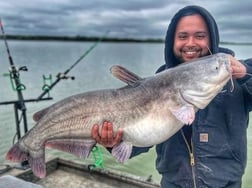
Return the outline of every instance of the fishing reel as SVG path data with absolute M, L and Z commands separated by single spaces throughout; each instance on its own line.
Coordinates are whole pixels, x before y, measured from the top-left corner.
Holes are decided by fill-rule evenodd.
M 26 66 L 22 66 L 18 68 L 19 67 L 14 66 L 11 66 L 9 70 L 10 73 L 12 74 L 16 74 L 20 72 L 21 71 L 28 71 L 28 68 Z
M 25 85 L 21 83 L 20 78 L 19 79 L 20 75 L 19 72 L 22 71 L 28 71 L 28 68 L 25 66 L 23 66 L 19 67 L 19 68 L 13 65 L 12 65 L 9 70 L 9 73 L 5 73 L 4 76 L 8 76 L 10 79 L 11 85 L 13 90 L 16 91 L 20 90 L 24 90 L 26 89 Z
M 23 67 L 19 67 L 18 71 L 28 71 L 28 68 L 25 66 L 21 66 Z
M 67 75 L 63 73 L 59 73 L 55 76 L 59 79 L 69 79 L 70 77 L 71 80 L 75 80 L 75 77 L 73 76 L 67 76 Z

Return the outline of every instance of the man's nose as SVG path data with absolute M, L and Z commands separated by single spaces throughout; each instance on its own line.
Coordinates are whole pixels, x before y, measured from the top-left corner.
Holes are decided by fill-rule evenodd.
M 189 38 L 188 36 L 187 45 L 192 46 L 196 45 L 195 44 L 195 38 L 192 36 L 190 36 Z

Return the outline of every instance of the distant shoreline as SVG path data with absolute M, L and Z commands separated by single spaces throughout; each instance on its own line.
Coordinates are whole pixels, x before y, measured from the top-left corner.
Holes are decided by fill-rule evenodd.
M 36 35 L 32 36 L 24 35 L 6 35 L 6 38 L 9 40 L 32 40 L 51 41 L 70 41 L 91 42 L 101 40 L 101 39 L 100 37 L 96 37 L 76 36 L 44 36 Z M 156 39 L 152 38 L 148 39 L 144 39 L 124 38 L 118 38 L 106 37 L 102 39 L 103 43 L 104 42 L 130 42 L 149 43 L 164 43 L 164 40 L 162 39 Z M 252 45 L 252 42 L 229 42 L 223 41 L 219 43 L 222 45 Z M 0 39 L 3 39 L 3 37 L 1 34 Z
M 20 35 L 6 35 L 6 38 L 12 40 L 48 40 L 53 41 L 51 40 L 60 41 L 79 41 L 84 42 L 82 41 L 90 42 L 97 41 L 102 39 L 103 42 L 139 42 L 162 43 L 165 41 L 161 39 L 142 39 L 124 38 L 113 38 L 103 37 L 105 38 L 99 37 L 95 37 L 77 36 L 40 36 L 36 35 L 32 36 Z M 3 39 L 3 36 L 0 36 L 0 39 Z

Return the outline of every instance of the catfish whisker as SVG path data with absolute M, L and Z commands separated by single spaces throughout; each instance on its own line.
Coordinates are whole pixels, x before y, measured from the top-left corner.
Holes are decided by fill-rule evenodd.
M 231 74 L 230 79 L 231 85 L 230 92 L 233 92 L 235 87 L 234 86 L 234 81 L 232 76 Z
M 212 55 L 213 55 L 209 47 L 210 46 L 206 46 L 211 56 Z
M 232 80 L 234 80 L 232 76 L 237 75 L 243 74 L 244 73 L 235 73 L 231 75 L 230 74 L 231 87 L 230 91 L 233 92 L 234 90 L 234 81 Z M 252 74 L 248 73 L 244 74 L 246 75 L 247 75 L 251 77 L 252 77 Z

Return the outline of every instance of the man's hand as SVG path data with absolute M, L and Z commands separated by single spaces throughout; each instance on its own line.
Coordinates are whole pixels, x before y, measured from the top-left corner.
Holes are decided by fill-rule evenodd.
M 240 61 L 236 60 L 233 56 L 229 55 L 230 60 L 231 64 L 231 72 L 234 78 L 242 78 L 246 75 L 247 71 L 245 65 L 243 65 Z
M 122 139 L 123 133 L 123 131 L 119 129 L 115 135 L 114 137 L 113 126 L 112 124 L 113 123 L 104 121 L 102 126 L 101 133 L 100 135 L 99 132 L 99 125 L 95 124 L 92 129 L 92 136 L 97 142 L 105 147 L 112 147 L 120 143 Z

